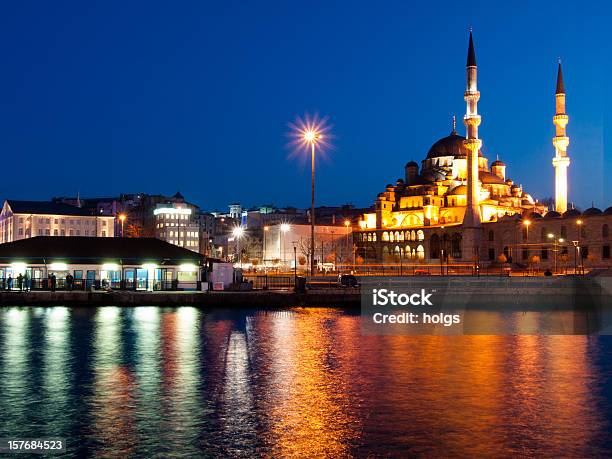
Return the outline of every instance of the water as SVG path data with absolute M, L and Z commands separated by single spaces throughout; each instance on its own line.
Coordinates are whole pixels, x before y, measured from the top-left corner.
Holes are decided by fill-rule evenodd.
M 245 310 L 204 312 L 194 308 L 0 308 L 0 437 L 66 437 L 69 454 L 106 457 L 283 456 L 490 456 L 533 455 L 552 457 L 612 455 L 612 341 L 611 337 L 560 336 L 361 336 L 358 314 L 337 309 L 289 309 L 281 311 Z

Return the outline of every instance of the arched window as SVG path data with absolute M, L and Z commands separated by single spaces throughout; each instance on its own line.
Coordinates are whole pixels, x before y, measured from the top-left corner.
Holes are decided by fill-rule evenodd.
M 604 238 L 608 238 L 609 236 L 609 228 L 608 224 L 604 224 L 602 227 L 602 237 Z
M 439 235 L 435 234 L 431 236 L 430 241 L 430 258 L 432 259 L 436 259 L 440 258 L 440 240 Z
M 418 245 L 416 252 L 417 258 L 420 260 L 424 260 L 425 256 L 424 248 L 422 245 Z
M 405 254 L 406 258 L 410 259 L 412 258 L 411 253 L 412 255 L 411 249 L 409 245 L 406 245 L 405 250 Z
M 389 241 L 389 235 L 386 231 L 384 232 L 383 233 L 382 240 L 385 241 Z
M 424 239 L 424 232 L 422 230 L 418 230 L 417 234 L 417 238 L 419 241 L 423 241 Z
M 387 246 L 384 246 L 382 252 L 382 256 L 383 262 L 389 262 L 390 257 L 389 250 Z
M 399 262 L 401 258 L 401 250 L 399 246 L 396 246 L 394 250 L 394 262 Z
M 375 232 L 372 236 L 372 241 L 375 242 L 377 241 L 377 235 Z
M 372 234 L 368 234 L 367 238 L 368 242 L 371 242 L 372 240 Z
M 411 239 L 409 240 L 416 241 L 416 234 L 415 230 L 412 230 L 411 233 Z
M 495 241 L 494 240 L 494 234 L 493 230 L 489 230 L 488 235 L 488 240 L 491 242 Z
M 390 242 L 394 242 L 395 239 L 394 234 L 395 233 L 391 232 L 389 234 L 389 240 Z

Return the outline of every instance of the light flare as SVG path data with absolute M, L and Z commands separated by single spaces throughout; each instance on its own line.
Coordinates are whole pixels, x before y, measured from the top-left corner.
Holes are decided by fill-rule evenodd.
M 305 160 L 310 155 L 312 146 L 314 143 L 316 154 L 325 157 L 327 152 L 333 149 L 331 141 L 333 137 L 331 130 L 333 126 L 329 124 L 329 116 L 321 117 L 317 114 L 311 115 L 307 113 L 302 117 L 297 116 L 294 122 L 288 123 L 290 130 L 287 135 L 289 139 L 287 146 L 291 152 L 289 157 L 302 156 Z

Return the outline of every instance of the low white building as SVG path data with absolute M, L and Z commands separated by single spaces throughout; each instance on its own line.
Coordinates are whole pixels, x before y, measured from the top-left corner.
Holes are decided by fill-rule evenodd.
M 66 281 L 69 275 L 73 277 L 72 289 L 81 290 L 89 290 L 93 288 L 104 288 L 151 291 L 156 290 L 197 290 L 204 259 L 201 255 L 154 238 L 105 238 L 83 237 L 55 237 L 41 236 L 0 245 L 0 289 L 19 289 L 18 282 L 20 274 L 22 282 L 27 279 L 32 289 L 51 289 L 51 275 L 55 275 L 55 287 L 60 290 L 72 287 Z
M 95 215 L 85 209 L 59 202 L 47 201 L 29 201 L 5 200 L 0 215 L 0 244 L 38 236 L 74 236 L 97 237 L 114 237 L 114 216 Z

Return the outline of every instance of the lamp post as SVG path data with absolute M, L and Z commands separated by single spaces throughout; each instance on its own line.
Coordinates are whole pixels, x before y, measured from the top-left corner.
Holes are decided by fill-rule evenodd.
M 266 254 L 266 237 L 267 233 L 269 230 L 269 226 L 264 226 L 263 229 L 263 245 L 262 258 L 262 262 L 264 266 L 264 273 L 268 274 L 267 273 L 266 258 L 265 260 Z
M 121 222 L 121 236 L 123 239 L 124 235 L 124 223 L 126 219 L 126 214 L 122 213 L 119 215 L 119 219 Z
M 315 147 L 322 138 L 322 133 L 315 128 L 317 127 L 313 127 L 306 130 L 303 134 L 303 138 L 306 143 L 310 144 L 311 150 L 311 219 L 311 232 L 310 243 L 311 247 L 310 274 L 314 276 L 314 260 L 315 238 L 315 208 L 314 204 L 315 200 Z
M 348 266 L 348 261 L 350 254 L 349 256 L 350 251 L 349 246 L 349 227 L 351 222 L 348 219 L 344 221 L 344 223 L 346 230 L 346 246 L 347 260 L 347 264 Z
M 294 258 L 294 289 L 297 289 L 297 245 L 296 247 L 297 241 L 293 241 L 292 244 L 293 244 Z
M 572 243 L 574 247 L 575 256 L 574 271 L 574 275 L 577 275 L 577 260 L 579 249 L 579 241 L 577 240 L 573 240 Z
M 580 261 L 581 273 L 584 273 L 583 263 L 583 259 L 581 254 L 580 252 L 582 233 L 582 228 L 583 222 L 580 218 L 575 222 L 578 226 L 578 244 L 577 249 L 578 253 L 580 256 Z

